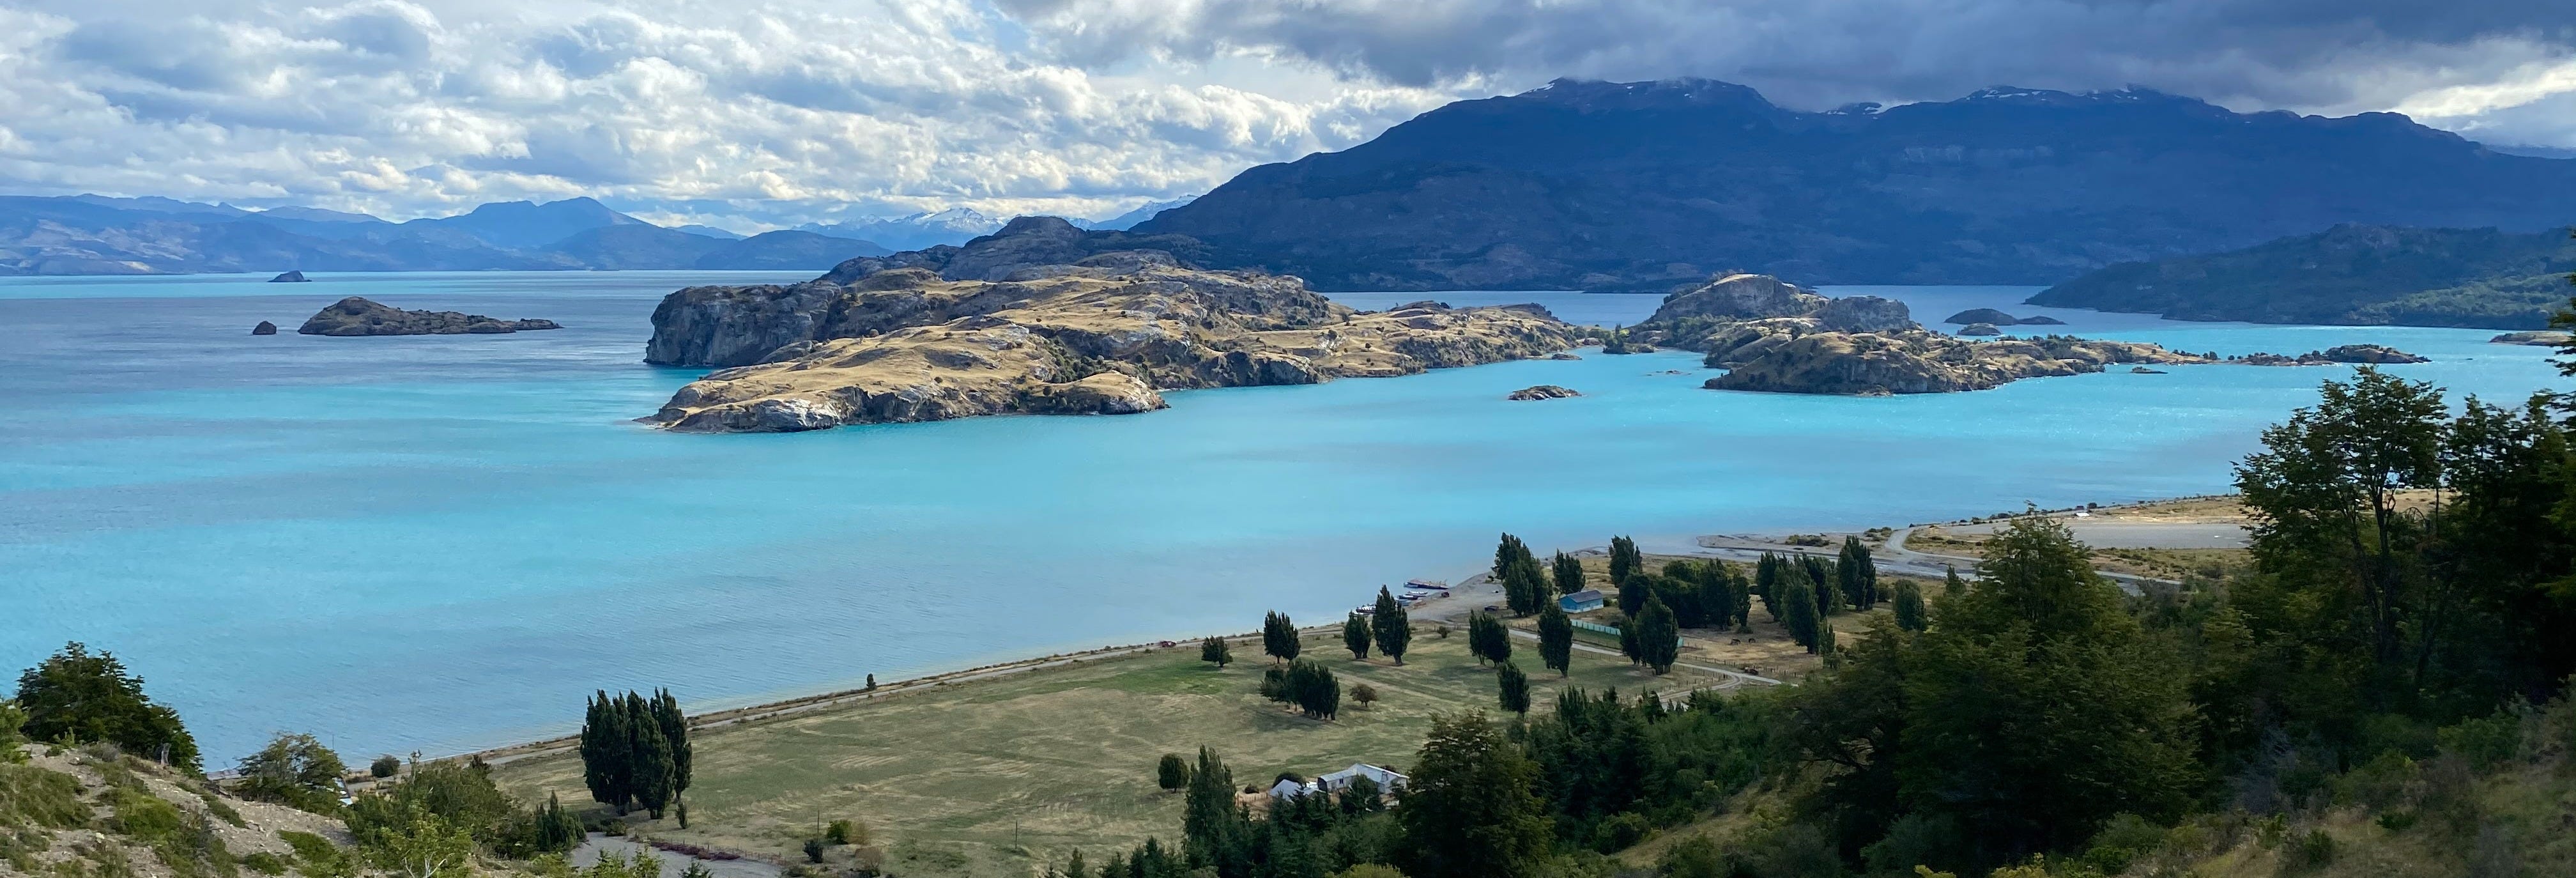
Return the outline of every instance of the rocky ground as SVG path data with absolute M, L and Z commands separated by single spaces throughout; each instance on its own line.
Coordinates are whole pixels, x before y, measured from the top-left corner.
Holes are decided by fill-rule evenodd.
M 341 821 L 277 805 L 228 798 L 204 782 L 99 746 L 70 750 L 36 745 L 23 765 L 0 764 L 0 874 L 119 876 L 126 878 L 175 878 L 235 873 L 235 862 L 257 857 L 261 864 L 295 865 L 299 854 L 279 832 L 308 832 L 336 846 L 349 843 Z
M 373 336 L 451 334 L 496 334 L 561 328 L 556 322 L 540 319 L 505 320 L 450 311 L 414 311 L 395 308 L 360 297 L 348 297 L 323 308 L 299 327 L 298 334 L 334 336 Z
M 1407 375 L 1430 369 L 1548 356 L 1582 342 L 1585 332 L 1534 306 L 1463 308 L 1423 302 L 1380 312 L 1359 312 L 1308 291 L 1295 277 L 1192 269 L 1160 250 L 1085 252 L 1083 235 L 1062 235 L 1061 220 L 1030 218 L 964 246 L 852 261 L 817 281 L 792 286 L 700 287 L 675 292 L 657 309 L 648 362 L 729 366 L 681 389 L 648 423 L 683 431 L 781 433 L 863 423 L 922 421 L 995 414 L 1127 414 L 1162 408 L 1161 389 L 1318 383 L 1335 378 Z

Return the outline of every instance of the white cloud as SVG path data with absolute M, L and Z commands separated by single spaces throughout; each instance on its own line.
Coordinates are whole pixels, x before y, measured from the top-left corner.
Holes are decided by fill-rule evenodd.
M 1743 81 L 1792 106 L 1947 98 L 1995 83 L 2079 89 L 2145 84 L 2239 107 L 2344 112 L 2395 108 L 2494 141 L 2575 146 L 2576 6 L 2465 0 L 2435 6 L 2394 0 L 2288 5 L 2260 0 L 1908 0 L 1877 5 L 1751 0 L 799 0 L 722 4 L 677 0 L 369 0 L 294 9 L 261 0 L 26 0 L 0 9 L 0 190 L 42 193 L 92 191 L 368 210 L 398 217 L 449 212 L 494 199 L 588 194 L 667 218 L 701 217 L 747 228 L 819 217 L 969 205 L 988 212 L 1108 215 L 1145 200 L 1206 190 L 1248 165 L 1350 146 L 1445 100 L 1521 90 L 1561 75 L 1629 79 L 1695 75 Z

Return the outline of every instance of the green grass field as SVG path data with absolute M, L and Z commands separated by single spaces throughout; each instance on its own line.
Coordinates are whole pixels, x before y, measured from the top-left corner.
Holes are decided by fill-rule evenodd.
M 1266 784 L 1281 770 L 1310 776 L 1365 761 L 1404 770 L 1435 713 L 1472 709 L 1497 712 L 1494 673 L 1468 656 L 1463 629 L 1445 639 L 1421 631 L 1403 668 L 1379 658 L 1353 663 L 1336 638 L 1308 637 L 1304 650 L 1340 675 L 1346 700 L 1339 720 L 1319 723 L 1260 697 L 1256 690 L 1266 660 L 1256 644 L 1235 646 L 1239 662 L 1221 671 L 1198 661 L 1196 645 L 896 695 L 845 707 L 704 731 L 697 737 L 689 830 L 670 818 L 638 827 L 653 838 L 716 846 L 802 862 L 801 843 L 834 818 L 862 820 L 898 875 L 1029 875 L 1081 846 L 1092 860 L 1153 834 L 1171 840 L 1180 822 L 1180 797 L 1157 790 L 1152 773 L 1159 754 L 1211 747 L 1228 762 L 1238 785 Z M 1681 670 L 1659 678 L 1616 658 L 1577 651 L 1568 681 L 1541 667 L 1533 641 L 1515 640 L 1514 662 L 1530 673 L 1540 710 L 1566 685 L 1671 692 L 1715 682 Z M 527 801 L 542 802 L 550 791 L 569 804 L 588 802 L 577 758 L 567 754 L 509 762 L 496 769 L 501 784 Z M 1354 684 L 1366 682 L 1381 694 L 1374 708 L 1360 709 L 1347 698 Z

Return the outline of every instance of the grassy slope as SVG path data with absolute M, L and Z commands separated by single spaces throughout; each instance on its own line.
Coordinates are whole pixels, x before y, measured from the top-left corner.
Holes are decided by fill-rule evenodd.
M 1080 846 L 1097 856 L 1150 835 L 1172 838 L 1180 823 L 1179 798 L 1156 790 L 1152 775 L 1157 756 L 1210 745 L 1230 764 L 1238 784 L 1264 783 L 1281 770 L 1313 775 L 1359 761 L 1408 766 L 1434 712 L 1495 708 L 1493 674 L 1466 656 L 1463 630 L 1445 639 L 1419 632 L 1404 668 L 1378 659 L 1354 664 L 1335 638 L 1309 637 L 1304 650 L 1342 676 L 1346 708 L 1337 722 L 1309 721 L 1255 693 L 1264 663 L 1256 645 L 1235 647 L 1241 662 L 1221 671 L 1197 661 L 1195 645 L 868 701 L 843 708 L 708 731 L 697 740 L 690 830 L 669 819 L 643 828 L 654 837 L 800 859 L 797 849 L 823 820 L 854 818 L 867 822 L 896 872 L 907 875 L 1017 875 Z M 506 763 L 496 779 L 527 802 L 558 792 L 567 802 L 587 802 L 577 758 L 565 755 Z M 1711 681 L 1682 670 L 1657 679 L 1616 658 L 1577 652 L 1572 685 L 1675 691 Z M 1533 642 L 1516 640 L 1515 662 L 1531 672 L 1537 704 L 1549 704 L 1563 683 L 1540 667 Z M 1346 693 L 1360 681 L 1376 687 L 1383 699 L 1370 710 L 1350 708 Z

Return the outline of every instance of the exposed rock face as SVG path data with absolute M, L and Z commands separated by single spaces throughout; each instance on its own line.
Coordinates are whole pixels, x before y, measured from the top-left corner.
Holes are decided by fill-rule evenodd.
M 257 336 L 264 335 L 273 335 L 277 334 L 278 328 L 273 322 L 263 320 L 256 324 L 250 334 Z
M 293 283 L 310 282 L 300 270 L 291 270 L 272 277 L 268 283 Z
M 1742 320 L 1813 315 L 1827 303 L 1826 297 L 1771 276 L 1740 273 L 1720 276 L 1698 286 L 1681 289 L 1667 296 L 1664 302 L 1648 320 L 1653 323 L 1667 323 L 1690 317 Z
M 1070 256 L 1049 224 L 1015 222 L 1009 230 L 944 254 L 898 254 L 848 285 L 834 281 L 863 267 L 846 264 L 820 280 L 792 286 L 700 287 L 673 292 L 657 310 L 648 361 L 731 365 L 685 387 L 647 421 L 670 429 L 718 432 L 782 432 L 864 423 L 923 421 L 992 414 L 1124 414 L 1165 407 L 1156 389 L 1317 383 L 1334 378 L 1406 375 L 1429 369 L 1545 356 L 1576 344 L 1583 333 L 1533 305 L 1455 309 L 1428 302 L 1367 314 L 1328 301 L 1287 276 L 1185 269 L 1168 253 L 1123 251 L 1078 256 L 1069 264 L 1016 262 Z M 972 277 L 946 277 L 933 263 Z
M 1531 401 L 1577 397 L 1583 394 L 1571 389 L 1556 385 L 1538 385 L 1516 391 L 1508 395 L 1507 399 L 1515 401 Z
M 1975 324 L 1982 323 L 2000 326 L 2013 325 L 2018 322 L 2014 316 L 2000 310 L 1991 308 L 1976 308 L 1962 311 L 1945 318 L 1943 322 L 1949 324 Z
M 2555 331 L 2520 331 L 2497 335 L 2490 339 L 2490 343 L 2502 344 L 2557 347 L 2567 345 L 2571 339 L 2570 333 Z
M 1973 323 L 1959 329 L 1956 334 L 1962 336 L 1998 336 L 2003 333 L 1997 325 L 1989 323 Z
M 335 336 L 369 336 L 447 334 L 494 334 L 562 328 L 553 321 L 538 319 L 509 320 L 445 311 L 411 311 L 394 308 L 360 297 L 348 297 L 324 308 L 300 326 L 299 334 Z
M 2210 360 L 2145 344 L 2054 337 L 1977 343 L 1918 329 L 1885 334 L 1825 332 L 1791 335 L 1784 326 L 1746 326 L 1754 332 L 1735 334 L 1736 347 L 1710 351 L 1710 363 L 1731 365 L 1729 372 L 1704 384 L 1711 389 L 1846 395 L 1881 395 L 1982 390 L 2023 378 L 2095 373 L 2114 363 L 2202 363 Z

